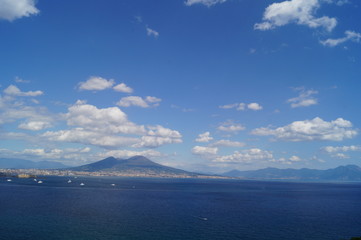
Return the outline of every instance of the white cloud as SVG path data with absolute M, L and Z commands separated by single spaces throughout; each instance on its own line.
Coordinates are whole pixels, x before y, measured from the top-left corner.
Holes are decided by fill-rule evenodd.
M 312 90 L 306 90 L 303 88 L 299 88 L 298 90 L 300 91 L 299 96 L 294 98 L 288 99 L 287 102 L 290 103 L 292 108 L 303 107 L 305 107 L 317 104 L 318 102 L 318 100 L 311 95 L 314 95 L 318 93 L 319 92 Z
M 161 101 L 161 99 L 155 97 L 149 96 L 148 96 L 144 99 L 138 96 L 127 96 L 129 97 L 124 97 L 120 99 L 117 103 L 118 106 L 125 107 L 136 106 L 144 108 L 154 107 L 159 106 L 159 104 Z
M 144 148 L 142 147 L 151 148 L 155 148 L 166 144 L 181 143 L 182 143 L 182 139 L 180 138 L 169 137 L 153 136 L 142 136 L 139 142 L 133 145 L 132 146 L 132 147 L 139 148 Z
M 68 126 L 75 126 L 72 129 L 56 131 L 48 131 L 41 135 L 42 137 L 51 141 L 70 142 L 94 145 L 106 148 L 126 147 L 130 147 L 143 148 L 141 147 L 151 148 L 158 147 L 167 144 L 178 143 L 182 143 L 182 136 L 178 131 L 163 127 L 159 125 L 151 126 L 138 125 L 128 120 L 126 114 L 117 107 L 112 107 L 100 109 L 92 105 L 87 104 L 83 101 L 78 101 L 75 105 L 69 107 L 68 112 L 64 116 L 67 121 Z M 123 136 L 125 135 L 132 135 L 130 136 Z
M 16 19 L 24 17 L 28 17 L 39 13 L 39 11 L 35 6 L 35 0 L 0 0 L 0 19 L 6 19 L 4 20 L 12 21 Z
M 307 26 L 311 28 L 316 28 L 323 27 L 328 31 L 332 31 L 337 24 L 337 20 L 335 18 L 331 18 L 327 16 L 318 17 L 314 16 L 315 12 L 320 8 L 321 0 L 291 0 L 272 4 L 267 7 L 263 15 L 263 22 L 255 24 L 253 28 L 260 30 L 267 30 L 286 25 L 291 23 L 295 23 L 299 25 L 303 25 Z
M 192 153 L 196 155 L 199 155 L 203 157 L 208 157 L 216 155 L 218 152 L 218 148 L 216 147 L 206 147 L 200 146 L 196 146 L 192 148 Z
M 264 108 L 262 106 L 257 103 L 251 103 L 247 105 L 248 109 L 249 109 L 256 111 L 261 110 Z
M 147 34 L 148 36 L 152 36 L 156 38 L 160 37 L 159 36 L 159 32 L 156 31 L 148 27 L 146 27 Z
M 330 154 L 330 156 L 334 158 L 345 159 L 350 158 L 350 156 L 346 155 L 345 152 L 348 152 L 361 151 L 361 146 L 352 145 L 348 146 L 327 146 L 320 149 L 324 151 L 329 154 Z
M 133 91 L 133 89 L 129 87 L 124 83 L 121 83 L 113 87 L 114 90 L 119 92 L 128 93 L 132 93 Z
M 22 92 L 18 87 L 14 85 L 9 85 L 4 91 L 5 94 L 13 96 L 19 96 L 32 97 L 39 96 L 43 94 L 43 92 L 39 90 L 38 91 L 34 91 Z
M 347 159 L 351 157 L 343 153 L 337 153 L 332 156 L 333 157 L 341 159 Z
M 211 144 L 210 145 L 210 146 L 215 147 L 244 147 L 245 145 L 245 143 L 236 141 L 224 140 L 220 140 L 215 142 Z
M 283 157 L 282 158 L 270 160 L 270 162 L 280 163 L 282 164 L 286 164 L 290 165 L 296 162 L 299 162 L 303 160 L 299 157 L 294 155 L 289 158 L 288 159 Z
M 157 151 L 150 149 L 151 150 L 140 151 L 122 150 L 112 150 L 104 152 L 97 154 L 98 158 L 105 158 L 111 156 L 115 157 L 116 158 L 129 158 L 135 156 L 140 156 L 138 155 L 144 156 L 150 158 L 155 158 L 162 157 L 163 155 L 163 154 Z
M 256 103 L 248 103 L 250 104 L 242 103 L 233 103 L 235 104 L 231 104 L 219 106 L 219 108 L 224 109 L 232 109 L 234 108 L 239 111 L 243 111 L 247 109 L 253 110 L 255 111 L 262 110 L 263 108 L 260 104 Z
M 301 158 L 297 156 L 294 155 L 292 156 L 288 159 L 292 162 L 297 162 L 301 161 Z
M 174 138 L 181 138 L 182 136 L 178 131 L 169 129 L 170 128 L 165 128 L 159 125 L 155 126 L 151 126 L 147 127 L 151 130 L 148 131 L 148 135 L 151 136 L 169 137 Z
M 238 132 L 243 130 L 246 128 L 243 125 L 234 123 L 232 121 L 229 121 L 222 123 L 217 129 L 221 131 L 232 133 L 238 133 Z
M 51 148 L 47 149 L 41 148 L 31 148 L 25 149 L 21 151 L 15 151 L 7 149 L 0 149 L 1 156 L 13 158 L 18 158 L 34 160 L 48 160 L 46 161 L 57 159 L 55 160 L 60 160 L 65 163 L 73 164 L 78 161 L 89 160 L 89 153 L 91 149 L 87 147 L 85 148 L 66 148 L 62 149 L 56 148 Z
M 10 123 L 14 123 L 18 121 L 22 121 L 18 123 L 18 128 L 23 129 L 32 130 L 34 131 L 43 129 L 52 126 L 52 123 L 56 121 L 55 116 L 49 112 L 45 107 L 31 106 L 27 105 L 27 101 L 33 102 L 29 99 L 18 99 L 10 95 L 5 95 L 5 97 L 0 97 L 0 124 Z
M 256 135 L 265 136 L 273 136 L 277 139 L 287 141 L 314 141 L 318 140 L 335 141 L 341 141 L 345 139 L 351 139 L 357 135 L 357 130 L 353 129 L 351 122 L 340 118 L 330 122 L 325 121 L 318 117 L 311 120 L 295 121 L 288 125 L 274 129 L 268 128 L 258 128 L 253 130 L 252 134 Z
M 236 151 L 232 154 L 230 155 L 220 156 L 216 158 L 213 160 L 214 162 L 225 163 L 251 163 L 255 161 L 269 161 L 273 160 L 273 155 L 271 152 L 263 150 L 256 148 L 251 148 L 253 149 L 248 149 L 240 151 Z
M 107 133 L 111 133 L 134 134 L 141 135 L 146 133 L 145 127 L 142 125 L 137 125 L 131 122 L 127 119 L 127 115 L 117 107 L 112 107 L 100 109 L 95 106 L 85 103 L 81 101 L 77 101 L 76 105 L 69 107 L 68 112 L 65 116 L 67 120 L 67 124 L 70 126 L 75 126 L 87 129 L 93 131 L 99 131 Z
M 219 3 L 223 3 L 227 1 L 228 0 L 186 0 L 184 5 L 191 6 L 195 4 L 202 4 L 208 7 L 212 6 Z
M 361 151 L 361 146 L 358 146 L 352 145 L 350 146 L 335 146 L 337 147 L 331 146 L 326 146 L 322 148 L 322 150 L 328 153 L 342 152 L 357 151 Z
M 16 76 L 14 81 L 17 83 L 30 83 L 30 81 L 29 80 L 25 80 L 18 77 L 17 78 Z
M 21 123 L 18 127 L 18 128 L 27 130 L 36 131 L 37 131 L 52 127 L 52 124 L 50 122 L 44 121 L 27 121 L 29 122 Z
M 93 76 L 88 79 L 88 80 L 84 82 L 80 82 L 78 85 L 80 90 L 93 90 L 97 91 L 106 89 L 111 88 L 114 84 L 115 83 L 113 79 L 108 80 L 101 77 Z
M 142 136 L 139 142 L 133 145 L 133 147 L 138 147 L 136 148 L 145 147 L 152 148 L 161 146 L 162 145 L 176 143 L 181 143 L 182 141 L 182 136 L 178 131 L 162 127 L 162 126 L 158 125 L 156 126 L 148 126 L 149 131 L 148 132 L 146 136 Z
M 361 34 L 353 31 L 345 31 L 345 37 L 336 39 L 331 39 L 331 38 L 320 42 L 322 45 L 330 47 L 334 47 L 348 41 L 358 42 L 358 44 L 361 40 Z
M 205 132 L 203 133 L 198 135 L 198 138 L 194 141 L 199 142 L 208 142 L 214 139 L 213 138 L 213 137 L 210 136 L 210 132 Z
M 127 137 L 115 135 L 110 135 L 103 132 L 97 131 L 88 130 L 83 128 L 72 128 L 74 129 L 55 131 L 48 131 L 41 135 L 44 138 L 50 141 L 79 143 L 87 145 L 89 144 L 91 145 L 103 147 L 108 148 L 123 147 L 127 147 L 140 141 L 139 139 L 134 137 Z

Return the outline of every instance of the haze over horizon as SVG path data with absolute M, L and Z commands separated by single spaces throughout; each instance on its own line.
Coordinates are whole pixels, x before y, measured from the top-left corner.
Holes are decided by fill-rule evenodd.
M 291 0 L 287 1 L 245 0 L 194 0 L 154 1 L 138 0 L 110 1 L 88 0 L 56 2 L 40 0 L 0 0 L 0 158 L 17 158 L 37 161 L 50 160 L 73 166 L 83 165 L 109 157 L 126 158 L 140 154 L 158 163 L 190 171 L 213 172 L 224 172 L 232 169 L 249 170 L 269 167 L 326 169 L 349 164 L 361 165 L 360 120 L 361 32 L 360 3 L 355 0 Z

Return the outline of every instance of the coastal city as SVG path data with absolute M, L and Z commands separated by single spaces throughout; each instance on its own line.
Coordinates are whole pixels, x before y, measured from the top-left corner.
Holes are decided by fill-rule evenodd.
M 5 177 L 28 178 L 34 178 L 40 176 L 81 176 L 104 177 L 133 177 L 156 178 L 193 178 L 216 179 L 229 179 L 229 177 L 214 175 L 210 175 L 182 173 L 157 172 L 149 170 L 143 171 L 130 170 L 124 171 L 96 171 L 94 172 L 84 171 L 64 170 L 46 169 L 0 169 L 0 177 Z

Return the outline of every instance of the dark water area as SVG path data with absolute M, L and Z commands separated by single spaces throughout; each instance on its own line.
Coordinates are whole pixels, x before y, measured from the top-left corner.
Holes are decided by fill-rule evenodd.
M 70 239 L 84 240 L 101 239 L 176 239 L 198 240 L 207 239 L 302 240 L 339 240 L 361 235 L 361 183 L 299 183 L 223 180 L 169 179 L 103 178 L 71 178 L 72 182 L 67 184 L 68 177 L 46 177 L 41 185 L 32 179 L 13 179 L 8 183 L 5 178 L 0 178 L 0 239 Z

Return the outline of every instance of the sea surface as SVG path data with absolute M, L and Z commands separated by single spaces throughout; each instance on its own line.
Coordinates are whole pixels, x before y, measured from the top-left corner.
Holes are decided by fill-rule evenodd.
M 361 235 L 361 183 L 318 183 L 274 182 L 226 180 L 174 179 L 116 178 L 78 177 L 48 177 L 40 179 L 44 182 L 40 184 L 31 179 L 21 179 L 13 178 L 11 183 L 0 177 L 0 239 L 21 240 L 31 239 L 38 240 L 46 239 L 87 240 L 97 239 L 101 240 L 114 239 L 200 240 L 205 239 L 282 240 L 340 240 Z M 69 178 L 72 182 L 68 183 Z

